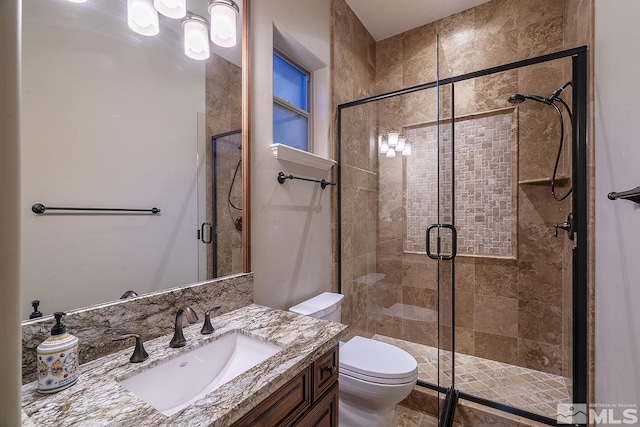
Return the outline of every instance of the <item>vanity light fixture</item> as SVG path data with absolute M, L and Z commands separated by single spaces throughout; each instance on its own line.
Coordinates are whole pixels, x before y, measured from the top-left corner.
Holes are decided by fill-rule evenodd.
M 209 40 L 207 28 L 208 26 L 207 21 L 202 17 L 194 14 L 190 14 L 182 20 L 182 24 L 184 35 L 184 52 L 187 57 L 197 60 L 205 60 L 209 58 L 210 54 Z
M 206 19 L 201 16 L 193 14 L 187 10 L 186 0 L 127 0 L 127 20 L 129 28 L 140 35 L 149 36 L 155 36 L 160 32 L 158 12 L 172 19 L 182 19 L 182 25 L 184 36 L 184 52 L 187 57 L 197 60 L 207 60 L 210 56 L 209 39 L 218 46 L 225 47 L 232 47 L 236 45 L 237 19 L 239 12 L 239 6 L 232 0 L 209 0 L 208 11 L 211 19 L 209 24 Z M 74 3 L 84 3 L 88 0 L 67 0 Z
M 158 13 L 150 0 L 127 0 L 127 16 L 128 26 L 136 33 L 147 36 L 156 36 L 159 32 Z
M 404 156 L 408 156 L 412 154 L 412 147 L 410 142 L 398 132 L 393 131 L 388 133 L 386 137 L 382 134 L 378 134 L 378 145 L 380 154 L 385 154 L 387 158 L 393 158 L 400 154 Z
M 156 10 L 165 16 L 175 19 L 180 19 L 185 17 L 187 13 L 186 4 L 186 0 L 154 0 L 154 6 Z
M 221 47 L 232 47 L 236 45 L 237 17 L 239 13 L 239 6 L 232 0 L 210 0 L 208 8 L 210 16 L 210 37 L 212 42 Z

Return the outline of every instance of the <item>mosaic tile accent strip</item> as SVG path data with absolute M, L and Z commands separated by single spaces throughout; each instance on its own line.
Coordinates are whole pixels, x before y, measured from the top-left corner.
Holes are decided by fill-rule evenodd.
M 413 143 L 413 154 L 406 158 L 405 186 L 406 190 L 406 232 L 405 251 L 425 253 L 425 230 L 427 225 L 437 223 L 438 211 L 438 169 L 440 169 L 440 215 L 442 223 L 451 223 L 452 205 L 455 205 L 455 225 L 458 232 L 458 254 L 515 258 L 516 253 L 517 219 L 516 202 L 517 168 L 517 122 L 513 108 L 490 113 L 457 119 L 455 125 L 455 201 L 452 192 L 452 174 L 451 125 L 440 126 L 442 137 L 439 164 L 437 148 L 437 124 L 433 123 L 410 128 L 406 130 L 407 139 Z M 443 252 L 450 251 L 450 239 L 445 238 Z
M 478 357 L 457 353 L 455 357 L 456 387 L 461 391 L 555 419 L 558 403 L 571 403 L 572 381 L 568 378 Z M 403 349 L 415 357 L 418 363 L 418 374 L 420 380 L 433 384 L 438 384 L 438 354 L 440 357 L 440 385 L 447 386 L 451 384 L 451 353 L 447 351 L 438 352 L 437 348 L 375 334 L 373 339 L 388 343 Z

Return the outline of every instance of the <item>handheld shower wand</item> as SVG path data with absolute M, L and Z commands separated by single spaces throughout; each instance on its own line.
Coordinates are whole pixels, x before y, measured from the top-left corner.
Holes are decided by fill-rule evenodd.
M 509 102 L 514 105 L 518 105 L 522 103 L 528 99 L 548 105 L 552 105 L 553 101 L 554 100 L 534 95 L 512 94 L 509 99 Z
M 558 114 L 560 121 L 560 140 L 551 182 L 551 193 L 554 199 L 558 201 L 564 201 L 572 192 L 572 187 L 562 196 L 558 196 L 555 191 L 557 172 L 561 155 L 563 149 L 564 137 L 564 119 L 561 110 L 555 103 L 557 102 L 561 103 L 567 111 L 571 124 L 573 124 L 572 117 L 572 113 L 567 103 L 559 96 L 563 90 L 569 86 L 572 86 L 572 82 L 570 81 L 553 92 L 550 98 L 546 98 L 536 95 L 532 95 L 514 94 L 510 96 L 508 101 L 513 105 L 518 105 L 529 99 L 543 104 L 552 106 Z

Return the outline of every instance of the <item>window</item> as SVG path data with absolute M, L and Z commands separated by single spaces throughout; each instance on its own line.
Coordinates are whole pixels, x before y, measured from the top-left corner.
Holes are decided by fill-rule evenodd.
M 291 61 L 279 54 L 273 53 L 273 87 L 274 103 L 273 114 L 274 142 L 290 146 L 305 151 L 309 151 L 310 131 L 310 73 Z

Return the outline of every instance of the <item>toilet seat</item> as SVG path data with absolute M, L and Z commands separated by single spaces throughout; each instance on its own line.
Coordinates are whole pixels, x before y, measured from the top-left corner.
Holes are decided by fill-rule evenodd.
M 368 382 L 388 385 L 414 383 L 417 378 L 417 363 L 414 357 L 405 351 L 389 344 L 367 338 L 356 336 L 340 347 L 339 358 L 340 374 L 345 375 Z

